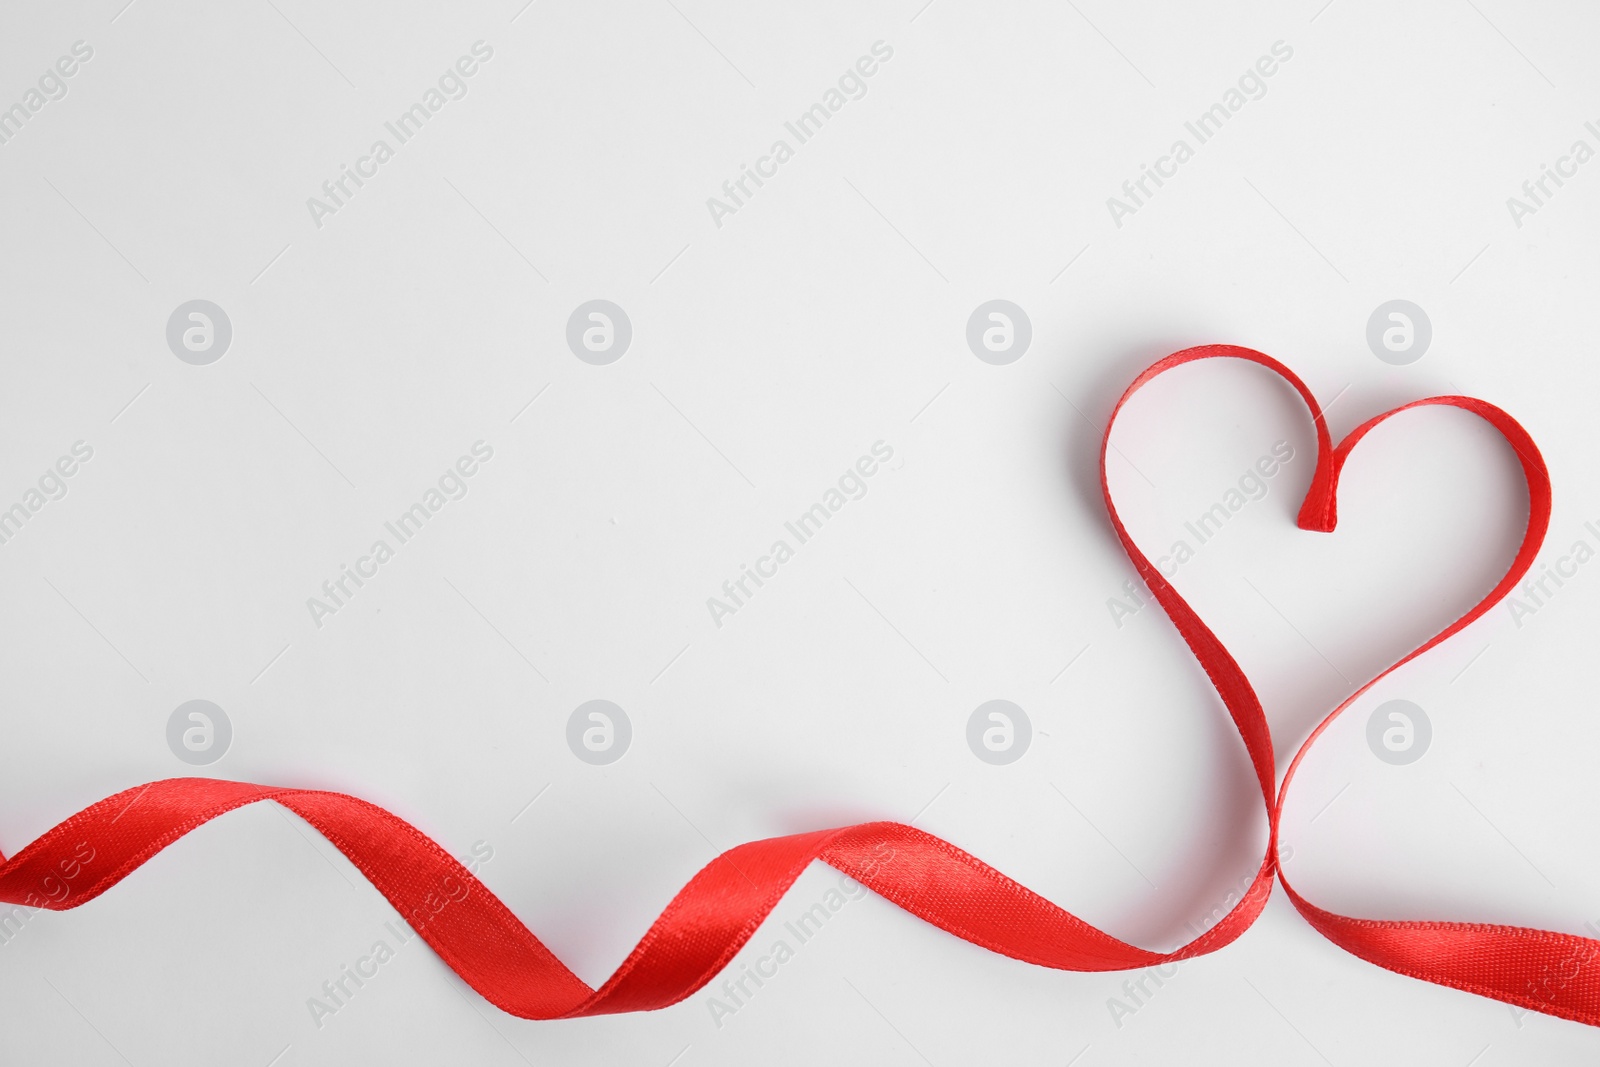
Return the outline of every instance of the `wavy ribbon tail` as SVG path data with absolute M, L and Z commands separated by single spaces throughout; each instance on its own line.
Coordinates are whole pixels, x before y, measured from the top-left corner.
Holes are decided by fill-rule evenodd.
M 203 823 L 251 802 L 273 800 L 299 815 L 348 857 L 448 965 L 487 1000 L 519 1018 L 548 1019 L 657 1009 L 678 1002 L 704 986 L 738 952 L 809 863 L 819 859 L 918 917 L 974 944 L 1037 965 L 1084 972 L 1152 966 L 1221 948 L 1254 922 L 1270 888 L 1270 873 L 1263 867 L 1256 892 L 1196 942 L 1174 953 L 1154 953 L 1115 939 L 1049 902 L 959 848 L 923 831 L 899 823 L 879 822 L 757 841 L 737 846 L 710 862 L 676 895 L 610 979 L 594 991 L 570 971 L 467 869 L 413 826 L 378 806 L 340 793 L 266 787 L 211 779 L 187 778 L 158 781 L 108 797 L 50 829 L 0 868 L 0 901 L 63 911 L 97 898 L 160 850 Z

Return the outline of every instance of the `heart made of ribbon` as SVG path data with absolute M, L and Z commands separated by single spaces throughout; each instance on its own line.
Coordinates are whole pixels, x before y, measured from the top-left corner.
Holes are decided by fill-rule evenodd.
M 49 830 L 0 866 L 0 902 L 61 911 L 91 901 L 169 844 L 216 816 L 253 802 L 271 800 L 298 814 L 346 855 L 452 969 L 487 1000 L 519 1018 L 550 1019 L 658 1009 L 690 997 L 725 967 L 809 864 L 819 859 L 926 922 L 986 949 L 1037 965 L 1073 971 L 1111 971 L 1157 966 L 1213 952 L 1232 942 L 1255 922 L 1277 880 L 1301 915 L 1327 939 L 1363 959 L 1405 975 L 1587 1024 L 1600 1024 L 1600 941 L 1571 934 L 1502 925 L 1365 919 L 1330 913 L 1298 894 L 1278 863 L 1279 826 L 1290 785 L 1302 760 L 1329 725 L 1382 678 L 1462 630 L 1506 596 L 1532 565 L 1549 525 L 1551 494 L 1548 473 L 1533 440 L 1511 416 L 1491 404 L 1465 396 L 1434 396 L 1395 408 L 1360 425 L 1334 448 L 1320 407 L 1306 385 L 1280 362 L 1249 348 L 1217 345 L 1185 349 L 1158 361 L 1135 378 L 1111 412 L 1100 455 L 1101 486 L 1113 528 L 1131 561 L 1210 679 L 1237 727 L 1258 780 L 1269 826 L 1268 848 L 1250 886 L 1229 913 L 1193 940 L 1165 954 L 1130 945 L 1088 924 L 950 843 L 906 824 L 876 822 L 743 843 L 712 860 L 677 894 L 610 978 L 596 990 L 579 979 L 465 867 L 412 825 L 376 805 L 344 794 L 197 778 L 166 779 L 126 790 L 90 806 Z M 1460 408 L 1487 421 L 1514 449 L 1527 483 L 1530 513 L 1521 545 L 1502 578 L 1467 612 L 1349 695 L 1309 734 L 1278 784 L 1271 734 L 1260 701 L 1236 660 L 1133 541 L 1117 514 L 1106 477 L 1106 452 L 1117 415 L 1138 389 L 1178 366 L 1216 357 L 1251 361 L 1281 376 L 1303 398 L 1316 430 L 1318 459 L 1297 524 L 1309 531 L 1334 531 L 1340 473 L 1352 450 L 1377 424 L 1423 405 Z

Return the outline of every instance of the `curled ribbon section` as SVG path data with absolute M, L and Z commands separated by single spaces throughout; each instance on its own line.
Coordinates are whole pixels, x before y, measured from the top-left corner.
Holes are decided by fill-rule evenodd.
M 1545 536 L 1551 509 L 1549 476 L 1533 440 L 1511 416 L 1484 401 L 1455 395 L 1423 399 L 1370 419 L 1334 448 L 1317 401 L 1302 380 L 1273 358 L 1245 348 L 1216 345 L 1183 350 L 1155 363 L 1132 382 L 1112 412 L 1100 457 L 1101 483 L 1112 525 L 1128 556 L 1205 671 L 1238 729 L 1260 787 L 1270 833 L 1267 851 L 1248 891 L 1227 915 L 1197 938 L 1167 954 L 1136 947 L 1095 928 L 950 843 L 906 824 L 874 822 L 741 844 L 712 860 L 677 894 L 610 978 L 596 990 L 577 977 L 470 872 L 418 829 L 378 806 L 348 795 L 197 778 L 160 780 L 110 796 L 56 825 L 0 866 L 0 902 L 58 910 L 76 907 L 100 895 L 159 851 L 205 822 L 245 804 L 271 800 L 298 814 L 349 858 L 450 967 L 486 999 L 510 1014 L 529 1019 L 551 1019 L 657 1009 L 682 1001 L 709 982 L 747 941 L 806 867 L 819 859 L 930 924 L 984 948 L 1036 965 L 1079 972 L 1144 968 L 1215 952 L 1255 923 L 1277 878 L 1298 911 L 1326 938 L 1357 956 L 1399 973 L 1588 1024 L 1600 1024 L 1600 941 L 1563 933 L 1497 925 L 1361 919 L 1330 913 L 1300 896 L 1278 869 L 1278 835 L 1290 784 L 1303 758 L 1332 721 L 1386 675 L 1468 626 L 1504 597 L 1528 570 Z M 1277 785 L 1273 745 L 1261 703 L 1236 660 L 1132 540 L 1117 514 L 1106 477 L 1106 450 L 1117 415 L 1139 388 L 1178 366 L 1217 357 L 1251 361 L 1279 375 L 1301 396 L 1313 420 L 1318 444 L 1316 468 L 1297 522 L 1305 530 L 1331 532 L 1336 526 L 1339 476 L 1352 449 L 1378 424 L 1406 410 L 1429 405 L 1456 407 L 1481 417 L 1503 436 L 1520 460 L 1531 501 L 1526 534 L 1505 575 L 1471 610 L 1351 694 L 1311 732 Z

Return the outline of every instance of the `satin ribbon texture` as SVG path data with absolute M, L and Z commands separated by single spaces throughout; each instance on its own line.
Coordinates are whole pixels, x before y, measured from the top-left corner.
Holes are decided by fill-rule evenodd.
M 160 780 L 107 797 L 52 828 L 0 866 L 0 901 L 55 910 L 72 909 L 99 896 L 160 850 L 212 818 L 247 804 L 273 800 L 301 817 L 344 853 L 455 972 L 493 1005 L 515 1016 L 540 1020 L 659 1009 L 689 997 L 725 967 L 806 867 L 818 859 L 940 930 L 1026 963 L 1077 972 L 1148 968 L 1217 951 L 1235 940 L 1257 920 L 1277 880 L 1299 913 L 1328 940 L 1365 960 L 1405 975 L 1587 1024 L 1600 1025 L 1600 942 L 1566 933 L 1500 925 L 1362 918 L 1331 913 L 1308 900 L 1291 885 L 1278 864 L 1279 824 L 1299 764 L 1331 723 L 1383 677 L 1461 631 L 1506 596 L 1532 565 L 1547 530 L 1552 498 L 1547 469 L 1533 440 L 1511 416 L 1489 403 L 1465 396 L 1432 396 L 1372 417 L 1334 447 L 1320 407 L 1307 386 L 1278 360 L 1247 348 L 1213 345 L 1182 350 L 1153 364 L 1132 382 L 1111 413 L 1104 442 L 1125 403 L 1146 384 L 1179 366 L 1212 359 L 1247 360 L 1283 378 L 1302 398 L 1318 439 L 1316 465 L 1297 523 L 1304 531 L 1334 532 L 1340 474 L 1353 449 L 1379 424 L 1414 408 L 1442 405 L 1475 414 L 1500 433 L 1520 461 L 1530 500 L 1525 535 L 1503 576 L 1470 610 L 1347 697 L 1309 734 L 1278 784 L 1273 744 L 1260 700 L 1232 655 L 1134 542 L 1118 516 L 1106 477 L 1106 443 L 1100 455 L 1101 485 L 1111 522 L 1129 558 L 1202 667 L 1237 727 L 1257 779 L 1269 828 L 1268 846 L 1251 886 L 1227 915 L 1189 943 L 1169 953 L 1140 949 L 1090 925 L 945 840 L 901 823 L 872 822 L 740 844 L 712 860 L 675 896 L 611 977 L 596 990 L 581 981 L 470 872 L 415 827 L 380 807 L 349 795 L 198 778 Z

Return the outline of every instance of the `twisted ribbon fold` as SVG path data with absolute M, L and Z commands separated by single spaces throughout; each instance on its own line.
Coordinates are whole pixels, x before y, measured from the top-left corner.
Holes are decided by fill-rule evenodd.
M 1101 486 L 1113 527 L 1131 561 L 1210 679 L 1237 727 L 1259 782 L 1270 830 L 1267 851 L 1249 889 L 1227 915 L 1192 941 L 1166 954 L 1136 947 L 1093 927 L 955 846 L 907 824 L 874 822 L 741 844 L 712 860 L 677 894 L 611 977 L 597 990 L 583 983 L 469 871 L 409 823 L 371 803 L 343 794 L 195 778 L 161 780 L 105 798 L 47 831 L 0 867 L 0 901 L 55 910 L 71 909 L 97 897 L 160 850 L 201 824 L 246 804 L 270 799 L 299 815 L 349 858 L 458 975 L 494 1005 L 524 1019 L 553 1019 L 664 1008 L 693 994 L 723 969 L 811 861 L 820 860 L 936 927 L 992 951 L 1045 967 L 1086 972 L 1143 968 L 1215 952 L 1241 935 L 1259 916 L 1277 878 L 1298 911 L 1327 939 L 1363 959 L 1405 975 L 1591 1025 L 1600 1025 L 1599 941 L 1569 934 L 1502 925 L 1362 919 L 1331 913 L 1308 901 L 1291 886 L 1278 864 L 1279 826 L 1289 787 L 1303 758 L 1332 721 L 1386 675 L 1460 631 L 1500 601 L 1529 570 L 1548 527 L 1552 497 L 1547 471 L 1533 440 L 1513 418 L 1493 405 L 1465 396 L 1437 396 L 1407 404 L 1362 423 L 1334 448 L 1318 403 L 1300 378 L 1269 356 L 1245 348 L 1216 345 L 1183 350 L 1154 363 L 1131 383 L 1111 414 L 1100 455 Z M 1297 524 L 1308 531 L 1334 531 L 1339 476 L 1352 450 L 1375 426 L 1404 411 L 1430 405 L 1459 408 L 1479 416 L 1501 434 L 1519 458 L 1529 494 L 1529 518 L 1521 545 L 1501 580 L 1465 614 L 1352 693 L 1310 733 L 1277 787 L 1273 745 L 1260 701 L 1236 660 L 1133 541 L 1118 516 L 1106 477 L 1106 450 L 1117 415 L 1139 388 L 1178 366 L 1214 357 L 1248 360 L 1281 376 L 1302 397 L 1315 426 L 1318 460 Z

